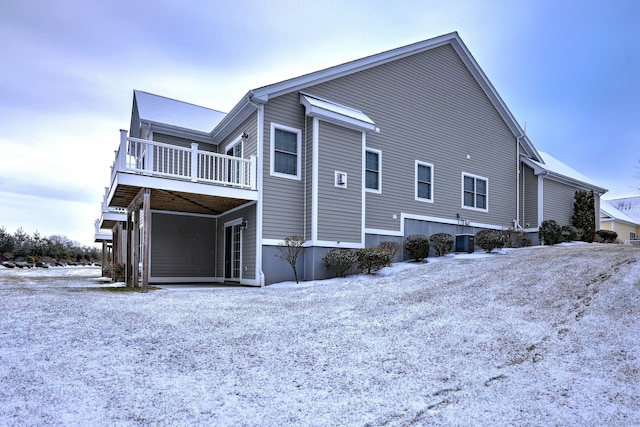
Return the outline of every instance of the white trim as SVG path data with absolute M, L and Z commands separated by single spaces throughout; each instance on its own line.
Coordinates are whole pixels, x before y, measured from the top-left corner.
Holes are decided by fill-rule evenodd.
M 405 220 L 409 219 L 430 222 L 452 225 L 459 225 L 457 220 L 421 215 L 406 213 L 400 213 L 400 230 L 389 230 L 383 229 L 365 228 L 365 234 L 383 235 L 403 237 L 405 233 Z M 506 227 L 497 225 L 474 222 L 471 222 L 467 227 L 484 228 L 501 230 L 506 229 Z
M 538 221 L 537 226 L 540 226 L 544 220 L 544 178 L 546 178 L 549 172 L 538 175 Z
M 375 128 L 375 123 L 365 114 L 361 111 L 354 108 L 321 98 L 310 94 L 300 93 L 300 103 L 305 106 L 305 114 L 310 117 L 319 118 L 324 121 L 355 130 L 360 131 L 373 131 Z
M 255 271 L 255 284 L 263 287 L 265 282 L 264 275 L 262 268 L 262 250 L 263 216 L 263 181 L 264 159 L 264 105 L 258 105 L 257 130 L 257 148 L 256 175 L 257 202 L 256 205 L 256 248 Z
M 366 192 L 378 194 L 382 194 L 382 151 L 380 150 L 368 147 L 365 147 L 365 150 L 363 154 L 364 159 L 363 178 L 364 186 Z M 378 189 L 372 189 L 366 187 L 366 153 L 367 151 L 378 154 Z
M 242 224 L 243 220 L 243 218 L 241 217 L 239 217 L 232 220 L 225 222 L 224 225 L 225 228 L 228 227 Z
M 242 138 L 242 134 L 238 135 L 238 136 L 225 146 L 223 155 L 224 154 L 225 154 L 236 145 L 239 143 L 240 144 L 244 143 L 243 142 Z M 244 147 L 242 147 L 242 152 L 244 157 Z
M 365 179 L 364 174 L 361 177 L 361 241 L 363 244 L 366 242 L 365 237 L 366 215 L 366 192 Z M 366 133 L 362 132 L 361 144 L 362 148 L 361 169 L 364 173 L 365 167 L 366 161 L 364 153 L 366 152 Z
M 344 189 L 348 188 L 348 184 L 347 181 L 348 176 L 347 172 L 339 171 L 335 170 L 337 171 L 334 171 L 334 187 Z M 341 184 L 339 179 L 341 175 L 343 177 L 342 182 Z
M 415 200 L 423 202 L 434 203 L 434 165 L 423 161 L 415 160 L 415 176 L 414 180 L 415 192 Z M 430 198 L 423 198 L 419 197 L 418 192 L 418 166 L 425 166 L 430 168 Z
M 271 122 L 270 127 L 270 175 L 290 179 L 301 180 L 301 163 L 302 151 L 301 149 L 302 131 L 299 129 Z M 297 134 L 296 174 L 297 175 L 288 174 L 274 171 L 275 145 L 275 130 L 278 129 Z
M 225 270 L 224 264 L 226 263 L 226 255 L 227 243 L 226 239 L 227 235 L 226 229 L 230 227 L 232 228 L 231 232 L 232 238 L 231 246 L 233 252 L 233 227 L 240 226 L 239 233 L 239 246 L 240 250 L 239 255 L 239 275 L 237 278 L 233 277 L 226 278 L 226 271 L 223 271 L 223 279 L 226 280 L 238 281 L 242 281 L 243 271 L 243 231 L 241 225 L 243 221 L 243 217 L 239 217 L 232 220 L 228 221 L 224 223 L 223 242 L 223 270 Z M 231 258 L 231 274 L 233 274 L 233 258 Z
M 342 242 L 334 241 L 318 240 L 314 241 L 310 240 L 306 240 L 303 245 L 305 247 L 319 247 L 342 248 L 349 248 L 356 249 L 364 247 L 364 242 Z M 263 239 L 263 246 L 277 246 L 286 244 L 284 240 L 274 239 Z
M 319 120 L 317 117 L 313 117 L 312 122 L 312 174 L 311 197 L 311 240 L 316 241 L 318 237 L 319 189 Z
M 464 209 L 485 212 L 489 212 L 489 179 L 485 177 L 473 174 L 462 172 L 461 175 L 461 208 Z M 464 178 L 466 177 L 474 178 L 474 180 L 484 180 L 486 184 L 485 203 L 486 208 L 481 208 L 466 206 L 464 203 L 464 195 L 465 191 L 464 186 Z M 478 194 L 475 190 L 475 186 L 474 185 L 474 194 Z M 475 196 L 474 199 L 474 204 L 476 204 L 475 201 Z

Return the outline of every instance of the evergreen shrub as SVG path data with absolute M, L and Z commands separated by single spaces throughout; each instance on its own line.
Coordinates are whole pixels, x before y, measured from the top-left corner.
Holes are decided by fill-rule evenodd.
M 447 233 L 437 233 L 432 235 L 429 239 L 430 245 L 433 248 L 435 256 L 437 257 L 445 255 L 452 251 L 454 243 L 454 237 Z
M 364 248 L 362 249 L 357 249 L 356 254 L 359 266 L 365 274 L 370 274 L 374 273 L 383 268 L 391 263 L 391 254 L 386 250 L 378 248 Z
M 475 243 L 489 254 L 493 249 L 504 247 L 506 242 L 506 237 L 501 231 L 492 229 L 485 229 L 478 232 L 475 237 Z
M 358 259 L 354 250 L 343 248 L 337 248 L 331 250 L 322 258 L 327 268 L 334 273 L 336 277 L 346 277 L 352 272 Z
M 544 220 L 539 229 L 539 237 L 541 241 L 546 245 L 553 245 L 562 242 L 562 229 L 560 225 L 554 220 Z
M 381 249 L 386 250 L 390 253 L 391 257 L 391 262 L 388 264 L 390 265 L 396 257 L 396 256 L 402 249 L 402 244 L 399 243 L 394 241 L 381 241 L 378 247 Z
M 406 237 L 405 242 L 405 249 L 407 252 L 408 256 L 411 260 L 418 261 L 422 260 L 428 257 L 430 246 L 429 240 L 427 236 L 417 234 Z
M 577 240 L 578 236 L 578 231 L 575 227 L 567 225 L 565 225 L 561 227 L 561 231 L 562 241 L 565 242 L 569 242 Z
M 618 236 L 617 232 L 610 230 L 600 230 L 596 232 L 596 241 L 606 243 L 615 243 L 618 237 Z

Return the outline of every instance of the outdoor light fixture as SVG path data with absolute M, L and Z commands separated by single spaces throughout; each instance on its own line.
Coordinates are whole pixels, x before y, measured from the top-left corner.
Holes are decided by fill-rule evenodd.
M 246 131 L 244 132 L 243 133 L 241 137 L 243 140 L 244 141 L 248 140 L 249 136 L 247 132 Z
M 240 227 L 243 231 L 247 229 L 248 225 L 248 222 L 247 221 L 243 221 L 240 225 Z

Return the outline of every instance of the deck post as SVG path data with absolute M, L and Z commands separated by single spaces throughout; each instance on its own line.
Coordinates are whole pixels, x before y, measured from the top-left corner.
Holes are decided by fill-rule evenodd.
M 145 187 L 143 198 L 143 222 L 142 245 L 142 292 L 144 293 L 148 292 L 149 278 L 149 251 L 151 218 L 150 207 L 150 189 Z
M 118 171 L 125 171 L 127 167 L 127 161 L 126 163 L 127 155 L 127 131 L 121 128 L 120 133 L 120 143 L 117 162 L 115 169 Z
M 256 180 L 257 172 L 256 174 L 257 162 L 257 156 L 251 154 L 250 159 L 251 163 L 250 164 L 250 178 L 249 183 L 252 190 L 256 190 Z
M 191 143 L 191 181 L 193 182 L 197 182 L 198 180 L 198 144 L 196 143 Z
M 127 235 L 126 246 L 125 274 L 125 280 L 126 286 L 133 286 L 133 232 L 133 211 L 128 210 L 127 215 L 127 225 L 126 231 Z
M 139 229 L 140 211 L 139 206 L 135 205 L 133 215 L 134 217 L 133 222 L 133 226 L 132 235 L 133 233 L 132 250 L 133 255 L 132 264 L 132 281 L 134 287 L 139 287 L 139 267 L 140 252 L 139 248 L 140 234 Z

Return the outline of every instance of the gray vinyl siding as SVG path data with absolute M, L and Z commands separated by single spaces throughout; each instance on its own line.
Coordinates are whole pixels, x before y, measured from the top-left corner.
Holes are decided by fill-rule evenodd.
M 527 166 L 522 166 L 523 177 L 521 180 L 522 185 L 521 192 L 522 201 L 521 202 L 521 208 L 524 213 L 521 219 L 521 225 L 526 228 L 534 228 L 539 226 L 538 221 L 538 178 L 534 173 L 533 169 Z
M 243 221 L 247 221 L 247 229 L 241 232 L 241 264 L 242 268 L 241 275 L 241 279 L 255 279 L 256 245 L 256 212 L 255 203 L 244 208 L 236 210 L 231 213 L 226 215 L 222 215 L 217 218 L 217 238 L 216 251 L 218 255 L 216 258 L 216 271 L 218 277 L 224 277 L 225 239 L 225 224 L 241 217 Z
M 157 132 L 153 132 L 153 141 L 177 146 L 190 149 L 193 142 L 198 143 L 198 149 L 204 151 L 216 151 L 216 146 L 213 144 L 208 144 L 179 137 L 164 134 Z
M 576 188 L 548 179 L 544 179 L 543 183 L 544 193 L 544 197 L 543 220 L 554 220 L 561 225 L 571 225 L 571 219 L 573 212 L 573 205 Z
M 246 142 L 243 142 L 243 147 L 242 154 L 244 158 L 248 158 L 252 155 L 257 155 L 257 113 L 255 113 L 247 119 L 233 132 L 218 145 L 218 152 L 222 154 L 226 154 L 225 151 L 227 145 L 235 140 L 245 132 L 248 134 L 248 138 Z
M 352 242 L 361 243 L 362 233 L 362 133 L 328 123 L 320 121 L 318 154 L 319 160 L 318 183 L 318 240 L 337 242 Z M 340 188 L 335 186 L 335 171 L 347 172 L 347 188 Z
M 156 212 L 152 212 L 151 233 L 151 278 L 186 277 L 215 277 L 215 244 L 216 238 L 215 219 L 210 217 L 168 214 Z
M 508 227 L 516 217 L 516 139 L 454 50 L 447 45 L 305 89 L 306 92 L 360 109 L 375 121 L 381 132 L 367 134 L 367 146 L 382 151 L 382 194 L 366 192 L 366 228 L 400 230 L 400 221 L 393 219 L 393 215 L 403 212 L 455 221 L 457 212 L 465 219 L 480 223 Z M 488 213 L 462 208 L 462 172 L 487 178 L 489 186 Z M 415 160 L 434 164 L 434 203 L 415 201 Z
M 264 138 L 263 165 L 264 169 L 263 178 L 263 238 L 281 240 L 290 235 L 305 235 L 305 178 L 310 180 L 311 176 L 310 167 L 305 167 L 305 161 L 301 162 L 301 180 L 291 179 L 270 175 L 270 154 L 271 142 L 270 133 L 271 123 L 274 123 L 302 130 L 302 159 L 305 160 L 305 141 L 306 137 L 304 108 L 299 101 L 299 96 L 296 92 L 271 99 L 264 107 Z M 306 190 L 310 191 L 310 181 L 308 181 Z

